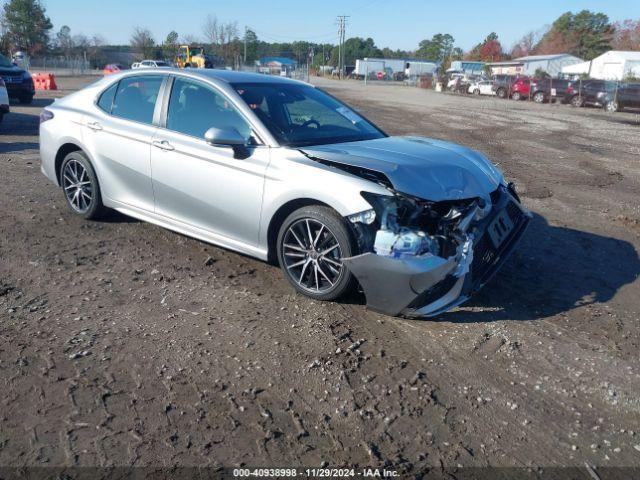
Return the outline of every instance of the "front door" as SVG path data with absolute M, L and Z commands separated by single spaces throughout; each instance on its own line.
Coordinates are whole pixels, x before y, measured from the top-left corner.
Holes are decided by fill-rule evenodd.
M 210 145 L 204 139 L 204 134 L 210 128 L 228 129 L 233 128 L 246 138 L 252 137 L 251 127 L 223 93 L 206 84 L 176 76 L 173 84 L 167 109 L 166 128 L 159 128 L 154 137 L 151 158 L 156 213 L 232 240 L 257 246 L 264 179 L 269 160 L 269 147 L 258 145 L 248 148 L 247 155 L 237 159 L 232 148 Z

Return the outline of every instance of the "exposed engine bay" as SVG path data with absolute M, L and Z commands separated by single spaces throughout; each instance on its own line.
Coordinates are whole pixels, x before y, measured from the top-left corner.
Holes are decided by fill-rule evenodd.
M 431 316 L 444 312 L 465 301 L 488 281 L 508 256 L 532 217 L 521 208 L 519 198 L 512 184 L 496 183 L 493 190 L 476 188 L 475 195 L 465 195 L 464 174 L 439 177 L 438 187 L 431 190 L 436 196 L 455 199 L 432 201 L 399 191 L 392 180 L 395 170 L 384 171 L 367 168 L 350 157 L 348 162 L 340 163 L 327 155 L 322 158 L 305 152 L 313 160 L 371 181 L 385 187 L 389 194 L 377 194 L 364 191 L 360 193 L 372 209 L 347 216 L 358 244 L 359 254 L 342 260 L 359 281 L 366 297 L 368 307 L 390 315 Z
M 392 196 L 384 196 L 363 192 L 365 199 L 374 206 L 373 210 L 348 217 L 354 227 L 361 252 L 374 252 L 379 255 L 395 258 L 407 258 L 426 255 L 432 255 L 447 258 L 460 253 L 460 248 L 467 244 L 472 236 L 467 231 L 472 223 L 481 220 L 492 208 L 490 201 L 481 198 L 475 199 L 441 202 L 430 202 L 394 192 Z

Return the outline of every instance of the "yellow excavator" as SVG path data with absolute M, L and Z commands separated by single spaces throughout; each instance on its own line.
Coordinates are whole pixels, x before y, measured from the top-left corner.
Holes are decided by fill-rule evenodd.
M 209 57 L 204 52 L 204 48 L 200 46 L 190 45 L 181 45 L 175 59 L 175 63 L 178 68 L 211 68 L 212 66 Z

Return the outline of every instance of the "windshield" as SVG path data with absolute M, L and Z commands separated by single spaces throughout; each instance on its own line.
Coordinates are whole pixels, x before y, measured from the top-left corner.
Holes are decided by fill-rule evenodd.
M 1 54 L 0 55 L 0 67 L 9 67 L 13 66 L 12 62 Z
M 247 104 L 280 144 L 295 147 L 376 139 L 387 135 L 350 108 L 322 91 L 310 86 L 275 82 L 271 83 L 233 84 L 233 86 Z

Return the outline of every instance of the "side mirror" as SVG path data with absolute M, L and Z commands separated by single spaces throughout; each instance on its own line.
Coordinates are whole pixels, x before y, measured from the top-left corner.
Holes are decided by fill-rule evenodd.
M 211 145 L 238 147 L 246 146 L 248 144 L 248 140 L 241 136 L 241 135 L 235 128 L 224 129 L 220 129 L 213 127 L 206 131 L 204 137 L 206 142 Z

